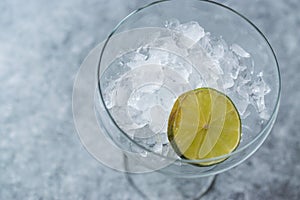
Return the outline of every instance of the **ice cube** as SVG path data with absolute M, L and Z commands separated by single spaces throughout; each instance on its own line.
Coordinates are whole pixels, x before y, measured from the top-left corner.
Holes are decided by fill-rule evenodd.
M 179 95 L 188 90 L 192 89 L 188 82 L 181 76 L 176 72 L 171 70 L 167 70 L 163 72 L 165 73 L 165 78 L 164 85 L 171 91 L 176 95 Z M 171 96 L 172 96 L 172 94 L 168 94 Z
M 237 83 L 235 84 L 240 85 L 244 85 L 251 81 L 252 77 L 252 74 L 247 67 L 241 66 L 245 68 L 242 68 L 239 74 L 239 76 L 237 80 Z
M 242 66 L 243 66 L 247 68 L 246 70 L 249 72 L 250 72 L 251 76 L 254 72 L 254 61 L 251 57 L 247 58 L 241 57 L 239 59 L 239 65 Z
M 104 94 L 104 99 L 106 107 L 109 109 L 116 105 L 116 85 L 118 82 L 116 81 L 114 82 L 110 82 L 108 86 L 106 87 L 104 91 L 105 91 Z
M 130 106 L 136 109 L 136 110 L 145 112 L 148 109 L 155 104 L 156 100 L 155 92 L 156 93 L 158 89 L 159 91 L 159 86 L 155 85 L 150 85 L 143 87 L 140 89 L 136 90 L 131 94 L 129 99 L 128 100 L 128 106 Z
M 221 75 L 225 73 L 223 71 L 219 64 L 220 63 L 216 61 L 212 61 L 210 66 L 209 64 L 208 66 L 210 71 L 215 74 L 217 75 Z
M 171 153 L 170 150 L 171 149 L 169 143 L 168 139 L 167 132 L 162 132 L 160 133 L 159 134 L 160 140 L 162 144 L 162 154 L 166 156 L 167 154 Z
M 127 108 L 126 106 L 113 106 L 109 111 L 112 116 L 116 122 L 120 127 L 121 128 L 125 131 L 132 129 L 136 129 L 140 127 L 133 123 L 128 115 Z M 131 134 L 130 136 L 132 136 Z
M 225 52 L 229 51 L 228 50 L 228 47 L 226 43 L 222 38 L 222 37 L 218 38 L 212 38 L 210 41 L 210 56 L 214 59 L 218 60 L 224 57 Z
M 173 64 L 172 68 L 179 74 L 180 74 L 180 75 L 187 83 L 190 73 L 191 75 L 190 69 L 185 67 L 185 65 L 178 63 L 177 64 Z
M 238 94 L 237 92 L 232 92 L 234 93 L 228 94 L 229 96 L 230 97 L 237 108 L 240 114 L 240 115 L 244 115 L 245 112 L 247 108 L 250 103 L 247 99 L 245 99 Z
M 168 144 L 169 143 L 168 136 L 167 132 L 165 131 L 166 132 L 162 132 L 158 133 L 158 134 L 160 138 L 161 143 L 164 144 Z
M 256 103 L 257 109 L 259 113 L 263 112 L 266 108 L 265 103 L 264 96 L 259 96 L 254 99 Z
M 165 83 L 166 85 L 159 90 L 157 94 L 157 104 L 161 106 L 165 111 L 170 111 L 172 108 L 173 104 L 176 99 L 176 97 L 175 93 L 172 89 L 172 84 L 171 86 L 166 83 Z M 178 95 L 183 93 L 181 92 L 179 92 Z M 175 89 L 175 84 L 174 87 Z M 187 85 L 186 87 L 188 87 Z M 189 87 L 188 89 L 190 89 Z
M 243 99 L 239 99 L 237 102 L 238 111 L 239 111 L 242 116 L 245 112 L 249 104 L 249 102 L 247 100 Z
M 148 124 L 144 126 L 139 128 L 128 130 L 135 140 L 143 142 L 147 140 L 145 139 L 151 138 L 156 134 L 150 129 Z
M 178 55 L 185 56 L 187 56 L 188 55 L 187 50 L 186 48 L 180 48 L 177 44 L 176 37 L 170 36 L 167 36 L 159 38 L 152 42 L 150 46 L 156 47 L 162 49 L 166 49 L 170 52 L 172 52 Z M 171 32 L 170 34 L 176 34 L 172 32 Z
M 175 39 L 180 47 L 190 48 L 200 40 L 205 34 L 204 30 L 197 22 L 193 21 L 190 22 L 178 25 L 174 30 L 176 31 L 175 38 Z
M 265 84 L 264 91 L 265 96 L 266 94 L 270 93 L 271 89 L 268 85 L 269 84 Z
M 202 48 L 207 52 L 210 52 L 211 50 L 211 46 L 210 42 L 211 40 L 211 36 L 210 32 L 206 32 L 202 38 L 200 39 L 199 43 Z
M 147 157 L 148 153 L 146 150 L 141 150 L 141 148 L 139 146 L 140 151 L 139 155 L 141 155 L 143 157 Z
M 262 119 L 267 120 L 270 118 L 270 114 L 268 113 L 267 109 L 265 109 L 259 113 L 259 115 Z
M 135 144 L 131 143 L 131 151 L 135 153 L 137 153 L 141 156 L 143 157 L 147 157 L 148 153 L 147 151 Z M 147 147 L 145 143 L 145 139 L 143 138 L 137 137 L 134 135 L 133 134 L 133 139 L 136 143 L 145 147 Z
M 157 105 L 155 106 L 153 106 L 150 110 L 151 121 L 149 125 L 149 127 L 152 131 L 156 133 L 160 131 L 161 131 L 164 126 L 165 122 L 166 124 L 167 114 L 166 112 L 161 106 Z
M 193 74 L 192 72 L 189 76 L 189 78 L 188 82 L 191 86 L 193 88 L 198 88 L 203 87 L 204 83 L 202 78 L 200 74 L 201 73 L 195 72 Z
M 116 92 L 114 93 L 113 100 L 117 106 L 123 106 L 127 105 L 127 102 L 133 90 L 133 85 L 132 80 L 128 77 L 123 77 L 118 81 L 118 85 L 116 87 Z
M 179 20 L 172 18 L 174 19 L 171 19 L 167 21 L 166 20 L 165 27 L 172 30 L 173 30 L 177 28 L 180 24 Z
M 107 69 L 106 68 L 104 73 L 101 77 L 101 83 L 103 88 L 107 87 L 108 85 L 113 83 L 123 75 L 130 70 L 130 69 L 123 60 L 122 58 L 117 58 Z
M 264 96 L 270 92 L 270 89 L 268 85 L 264 82 L 263 77 L 263 72 L 260 72 L 253 81 L 250 85 L 251 91 L 250 95 L 251 99 L 254 104 L 256 108 L 259 113 L 266 112 L 264 111 L 266 108 Z M 264 113 L 260 115 L 262 116 L 260 117 L 267 118 L 267 114 L 265 113 Z
M 131 106 L 128 106 L 128 114 L 132 121 L 140 127 L 142 127 L 148 124 L 149 122 L 149 116 L 147 112 L 145 113 L 144 114 L 142 110 L 139 110 Z
M 192 68 L 191 64 L 188 63 L 179 57 L 172 54 L 170 54 L 166 63 L 165 64 L 165 71 L 164 69 L 165 76 L 168 76 L 167 72 L 168 73 L 176 72 L 172 74 L 175 76 L 173 77 L 169 76 L 170 79 L 171 77 L 174 81 L 175 82 L 178 78 L 179 80 L 184 79 L 186 83 L 187 82 L 190 74 L 192 73 Z M 170 70 L 167 69 L 172 69 Z
M 230 75 L 233 79 L 237 79 L 239 73 L 241 69 L 240 65 L 239 67 L 238 59 L 236 55 L 229 51 L 225 53 L 223 58 L 221 59 L 220 60 L 220 65 L 223 70 L 224 74 L 230 74 Z
M 222 77 L 223 84 L 223 88 L 226 89 L 232 88 L 234 85 L 234 81 L 232 77 L 230 75 L 226 74 Z
M 258 85 L 260 85 L 260 87 L 263 87 L 263 91 L 264 95 L 268 94 L 271 90 L 270 88 L 266 83 L 263 78 L 263 72 L 261 72 L 257 75 L 257 79 L 256 80 Z
M 201 56 L 201 62 L 196 62 L 195 65 L 196 69 L 203 75 L 203 77 L 210 75 L 212 75 L 214 77 L 219 78 L 222 73 L 223 75 L 223 70 L 220 66 L 218 61 L 212 59 L 207 56 L 203 56 L 202 58 Z
M 237 92 L 239 95 L 241 97 L 247 101 L 249 101 L 249 93 L 248 86 L 246 85 L 239 85 L 241 86 L 237 86 Z
M 191 48 L 188 51 L 188 56 L 186 58 L 189 62 L 193 64 L 193 65 L 196 70 L 200 70 L 200 69 L 203 64 L 203 62 L 209 61 L 211 60 L 206 53 L 205 49 L 200 45 L 198 44 L 196 45 L 195 45 Z
M 150 124 L 152 120 L 151 113 L 151 108 L 157 105 L 161 105 L 161 103 L 159 97 L 163 95 L 159 93 L 163 90 L 162 86 L 154 84 L 149 84 L 141 87 L 137 89 L 131 94 L 129 99 L 128 100 L 129 114 L 132 119 L 132 121 L 136 123 L 137 125 L 141 125 Z M 170 96 L 168 93 L 167 97 Z M 173 98 L 172 95 L 171 98 Z M 166 101 L 168 100 L 167 98 Z
M 139 136 L 138 133 L 142 133 L 147 130 L 142 130 L 144 131 L 139 131 L 134 134 L 134 138 L 133 136 L 134 141 L 150 150 L 157 153 L 162 153 L 163 144 L 162 144 L 160 136 L 156 134 L 150 133 L 152 134 L 146 137 L 144 135 L 143 137 Z M 133 150 L 136 152 L 140 153 L 143 151 L 139 150 L 142 148 L 134 148 Z
M 144 45 L 146 46 L 141 46 L 138 48 L 136 50 L 124 55 L 120 58 L 122 63 L 124 63 L 123 65 L 128 68 L 128 67 L 132 70 L 139 67 L 150 63 L 148 62 L 147 62 L 151 55 L 151 50 L 149 45 Z M 115 70 L 118 72 L 120 69 L 120 68 Z
M 132 59 L 125 64 L 132 70 L 139 67 L 146 64 L 145 63 L 146 60 L 144 55 L 136 53 Z
M 137 49 L 137 53 L 141 55 L 142 55 L 144 60 L 148 60 L 150 56 L 150 51 L 149 53 L 150 48 L 147 44 L 146 46 L 143 46 Z
M 269 87 L 265 82 L 263 79 L 263 72 L 260 72 L 253 81 L 252 86 L 251 84 L 252 88 L 252 92 L 255 98 L 256 97 L 260 97 L 265 95 L 269 93 L 270 92 L 270 88 Z
M 141 148 L 135 144 L 134 143 L 130 143 L 130 148 L 131 152 L 136 153 L 137 153 L 141 156 L 143 157 L 147 157 L 148 154 L 147 151 Z M 140 142 L 134 138 L 133 138 L 137 144 L 138 143 Z
M 124 66 L 130 67 L 128 68 L 131 69 L 135 67 L 135 60 L 137 59 L 136 57 L 137 53 L 133 52 L 131 52 L 126 54 L 125 54 L 120 57 L 119 65 Z M 139 59 L 142 60 L 142 57 Z
M 231 71 L 231 73 L 230 74 L 233 79 L 237 79 L 238 76 L 241 68 L 240 67 L 239 65 L 233 65 Z
M 231 46 L 231 50 L 239 56 L 242 57 L 249 58 L 250 56 L 251 55 L 242 48 L 242 47 L 237 44 L 232 44 Z
M 193 21 L 187 23 L 179 25 L 177 29 L 178 30 L 180 30 L 184 36 L 189 38 L 195 42 L 198 42 L 205 34 L 204 30 L 197 22 Z
M 161 141 L 161 139 L 159 135 L 157 134 L 153 135 L 152 137 L 148 138 L 147 138 L 145 142 L 147 147 L 153 151 L 159 154 L 161 154 L 162 153 L 163 145 Z
M 126 78 L 130 79 L 132 83 L 132 88 L 136 88 L 135 89 L 140 87 L 146 83 L 154 83 L 157 85 L 162 85 L 164 79 L 164 75 L 162 71 L 162 66 L 151 64 L 147 64 L 149 65 L 144 65 L 131 71 L 126 74 Z

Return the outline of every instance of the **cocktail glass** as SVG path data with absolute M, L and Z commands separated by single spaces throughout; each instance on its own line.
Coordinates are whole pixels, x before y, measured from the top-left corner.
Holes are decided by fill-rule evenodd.
M 246 18 L 232 9 L 218 3 L 204 0 L 163 0 L 154 2 L 138 9 L 123 19 L 109 35 L 104 43 L 100 53 L 97 74 L 97 87 L 95 101 L 98 120 L 101 130 L 124 154 L 125 163 L 130 173 L 135 172 L 136 165 L 140 165 L 154 171 L 173 177 L 196 178 L 212 176 L 232 168 L 241 163 L 254 153 L 262 144 L 270 132 L 275 122 L 279 106 L 280 92 L 280 73 L 275 55 L 268 41 L 258 28 Z M 231 98 L 241 115 L 242 133 L 240 144 L 235 151 L 215 158 L 197 160 L 185 159 L 175 154 L 167 138 L 167 128 L 168 118 L 174 102 L 180 94 L 199 87 L 211 87 L 222 91 Z M 212 61 L 216 61 L 218 56 L 226 59 L 226 53 L 234 52 L 238 63 L 238 68 L 224 69 L 224 63 L 217 63 L 223 71 L 217 73 Z M 225 159 L 222 163 L 201 168 L 198 164 Z M 240 76 L 244 82 L 247 75 L 251 76 L 248 81 L 241 83 Z M 203 37 L 207 37 L 211 41 L 205 41 Z M 230 70 L 236 70 L 233 76 Z M 248 70 L 245 76 L 242 70 Z M 239 87 L 248 84 L 248 88 Z M 208 44 L 212 46 L 203 47 Z M 227 77 L 231 73 L 231 78 Z

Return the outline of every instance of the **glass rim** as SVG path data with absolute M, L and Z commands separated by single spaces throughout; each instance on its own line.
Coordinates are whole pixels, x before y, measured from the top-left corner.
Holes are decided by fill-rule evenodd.
M 178 1 L 176 0 L 160 0 L 147 4 L 133 11 L 125 17 L 118 23 L 107 37 L 102 48 L 99 59 L 97 69 L 97 88 L 98 94 L 104 106 L 105 110 L 108 114 L 113 123 L 124 136 L 136 145 L 143 150 L 147 152 L 168 160 L 179 161 L 185 163 L 201 163 L 215 161 L 230 157 L 243 151 L 249 147 L 263 135 L 268 129 L 276 119 L 279 108 L 281 92 L 281 77 L 279 68 L 279 64 L 277 58 L 273 49 L 269 42 L 265 36 L 259 29 L 259 28 L 243 15 L 235 10 L 227 6 L 220 3 L 208 0 L 188 0 L 193 1 L 203 2 L 214 5 L 227 10 L 236 15 L 242 19 L 256 30 L 262 37 L 271 51 L 276 64 L 277 74 L 279 83 L 277 92 L 277 96 L 276 103 L 272 111 L 271 116 L 264 127 L 252 140 L 247 143 L 242 147 L 238 148 L 232 152 L 220 156 L 207 159 L 192 159 L 194 160 L 183 158 L 177 159 L 166 156 L 155 152 L 138 143 L 133 139 L 126 134 L 126 132 L 121 129 L 113 117 L 110 113 L 106 105 L 102 94 L 100 82 L 100 73 L 101 61 L 105 50 L 108 43 L 111 38 L 122 24 L 126 22 L 130 17 L 140 12 L 145 9 L 157 4 L 170 1 Z

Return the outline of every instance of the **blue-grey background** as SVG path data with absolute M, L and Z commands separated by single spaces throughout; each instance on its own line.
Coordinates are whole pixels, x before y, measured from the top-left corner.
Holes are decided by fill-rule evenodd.
M 124 175 L 103 166 L 90 156 L 82 146 L 76 134 L 73 121 L 71 105 L 73 81 L 81 63 L 90 50 L 103 39 L 116 24 L 131 11 L 140 6 L 151 1 L 146 0 L 29 0 L 0 0 L 0 7 L 0 196 L 0 200 L 21 199 L 139 199 L 145 198 L 126 179 Z M 271 134 L 261 148 L 247 161 L 235 168 L 218 176 L 215 184 L 203 199 L 231 199 L 235 200 L 250 199 L 300 199 L 300 119 L 299 115 L 300 83 L 300 5 L 298 0 L 237 0 L 230 0 L 225 3 L 250 18 L 259 27 L 269 40 L 277 55 L 281 70 L 282 80 L 282 98 L 278 119 Z M 150 199 L 159 196 L 153 187 L 146 193 Z M 179 199 L 183 197 L 169 193 L 170 199 Z

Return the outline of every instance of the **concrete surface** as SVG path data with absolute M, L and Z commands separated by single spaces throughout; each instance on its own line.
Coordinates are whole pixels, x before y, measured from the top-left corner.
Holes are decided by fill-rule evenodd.
M 81 63 L 89 51 L 97 44 L 102 41 L 111 29 L 132 10 L 151 1 L 141 0 L 88 0 L 54 0 L 50 1 L 42 0 L 0 0 L 0 7 L 0 171 L 0 199 L 6 200 L 15 199 L 112 199 L 159 199 L 158 189 L 165 183 L 158 183 L 151 187 L 141 190 L 143 182 L 137 187 L 127 180 L 124 174 L 112 170 L 101 165 L 88 154 L 82 146 L 76 134 L 72 117 L 71 101 L 73 81 Z M 212 188 L 202 199 L 230 199 L 234 200 L 253 199 L 300 199 L 300 119 L 299 115 L 300 83 L 300 14 L 300 5 L 297 0 L 266 0 L 238 1 L 230 0 L 226 3 L 252 20 L 265 34 L 274 48 L 280 65 L 282 77 L 282 99 L 278 119 L 271 134 L 261 148 L 249 159 L 238 167 L 218 176 Z M 192 196 L 186 197 L 184 192 L 180 192 L 168 194 L 168 199 L 192 199 L 197 198 Z M 187 185 L 195 180 L 187 180 Z

